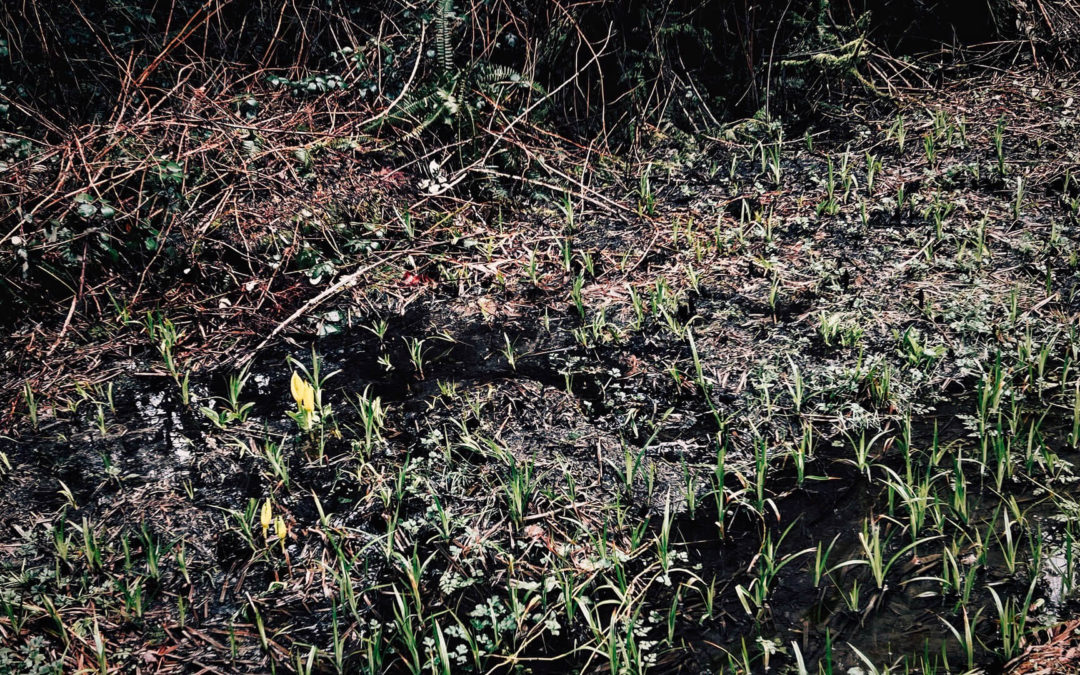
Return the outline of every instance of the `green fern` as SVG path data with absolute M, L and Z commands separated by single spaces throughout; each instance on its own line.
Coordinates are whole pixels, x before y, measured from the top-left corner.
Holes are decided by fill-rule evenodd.
M 493 84 L 501 82 L 510 83 L 521 83 L 525 81 L 520 72 L 515 69 L 508 66 L 491 66 L 483 63 L 479 68 L 479 73 L 477 77 L 477 82 L 481 84 Z
M 434 21 L 435 31 L 435 46 L 436 56 L 442 76 L 451 77 L 454 65 L 453 58 L 453 50 L 451 44 L 451 37 L 452 29 L 450 24 L 453 14 L 453 0 L 438 0 Z

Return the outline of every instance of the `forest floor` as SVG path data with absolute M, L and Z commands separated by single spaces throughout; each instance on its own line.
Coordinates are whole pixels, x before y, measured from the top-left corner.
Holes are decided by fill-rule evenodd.
M 0 487 L 0 672 L 792 672 L 1031 672 L 1080 670 L 1077 612 L 1080 427 L 1080 79 L 1074 73 L 985 71 L 899 100 L 854 99 L 798 136 L 784 137 L 777 126 L 749 120 L 716 137 L 653 134 L 648 157 L 587 156 L 565 197 L 516 207 L 424 192 L 420 172 L 394 170 L 392 157 L 363 140 L 316 157 L 299 190 L 207 220 L 235 218 L 235 234 L 137 313 L 100 283 L 78 304 L 23 322 L 5 340 Z M 245 259 L 277 262 L 244 274 Z

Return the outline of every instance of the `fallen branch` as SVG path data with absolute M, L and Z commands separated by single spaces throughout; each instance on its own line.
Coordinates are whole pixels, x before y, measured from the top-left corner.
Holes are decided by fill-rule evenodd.
M 331 297 L 343 290 L 353 287 L 363 275 L 379 266 L 410 253 L 410 251 L 398 251 L 387 256 L 376 262 L 365 265 L 353 272 L 340 278 L 316 296 L 310 299 L 279 324 L 250 352 L 240 359 L 239 364 L 247 364 L 278 335 L 291 324 Z

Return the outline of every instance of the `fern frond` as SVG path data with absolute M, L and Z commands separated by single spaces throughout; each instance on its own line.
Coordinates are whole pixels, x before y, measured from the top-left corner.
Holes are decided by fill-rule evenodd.
M 453 10 L 453 0 L 438 0 L 434 21 L 435 27 L 435 45 L 436 55 L 441 72 L 445 76 L 451 74 L 453 67 L 453 50 L 451 44 L 451 29 L 450 22 Z
M 486 64 L 480 67 L 480 72 L 477 81 L 483 84 L 489 84 L 501 81 L 514 83 L 526 81 L 516 69 L 504 65 L 492 66 Z
M 532 80 L 523 76 L 519 71 L 509 66 L 502 65 L 478 64 L 475 84 L 486 91 L 490 91 L 490 85 L 517 85 L 528 88 L 543 94 L 544 90 L 539 84 Z

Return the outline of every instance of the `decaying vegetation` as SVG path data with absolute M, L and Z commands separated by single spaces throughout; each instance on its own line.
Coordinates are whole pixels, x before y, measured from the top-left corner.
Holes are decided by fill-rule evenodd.
M 1080 4 L 1067 0 L 928 6 L 884 0 L 848 2 L 433 2 L 25 2 L 0 7 L 0 332 L 0 672 L 611 672 L 840 673 L 1071 672 L 1077 669 L 1077 461 L 1080 457 L 1080 175 Z

